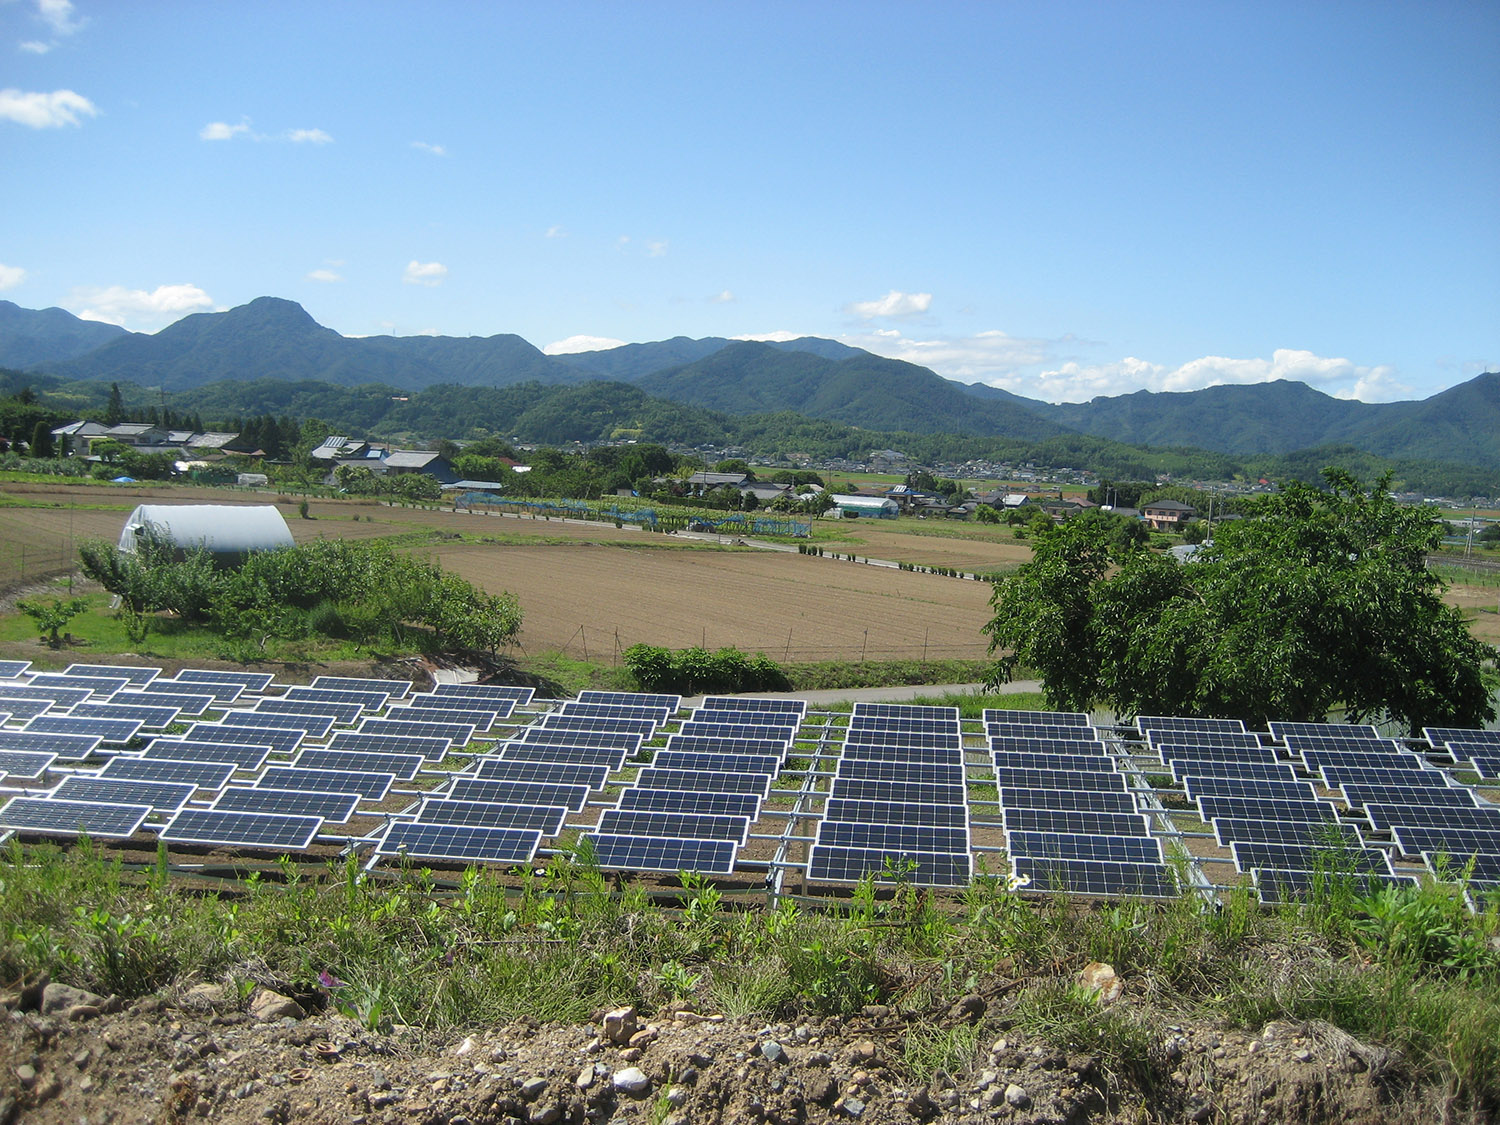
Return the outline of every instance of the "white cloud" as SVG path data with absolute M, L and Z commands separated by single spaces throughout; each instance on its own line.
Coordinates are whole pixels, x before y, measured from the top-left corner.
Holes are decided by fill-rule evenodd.
M 306 275 L 306 280 L 323 283 L 337 283 L 343 280 L 342 276 L 332 269 L 326 268 L 319 268 L 311 271 Z
M 886 296 L 874 300 L 851 303 L 847 308 L 848 312 L 862 319 L 911 317 L 926 314 L 931 306 L 932 298 L 931 293 L 903 293 L 892 289 Z
M 730 338 L 735 340 L 761 342 L 786 342 L 807 336 L 809 333 L 784 330 L 777 330 L 772 332 L 738 335 Z
M 626 341 L 610 338 L 586 335 L 575 335 L 547 345 L 541 349 L 546 355 L 559 355 L 608 350 L 626 345 Z
M 422 141 L 412 141 L 411 147 L 430 154 L 441 157 L 447 155 L 445 147 L 439 144 L 434 144 Z
M 736 299 L 735 295 L 730 289 L 724 289 L 719 293 L 708 298 L 711 303 L 733 303 Z
M 22 267 L 10 266 L 0 263 L 0 291 L 15 288 L 22 284 L 28 272 Z
M 448 271 L 447 267 L 437 262 L 421 263 L 413 259 L 405 268 L 402 279 L 404 283 L 432 287 L 440 285 L 446 278 Z
M 233 125 L 223 122 L 213 122 L 200 129 L 199 138 L 205 141 L 224 141 L 233 139 L 237 135 L 248 132 L 250 128 L 247 120 Z
M 293 143 L 306 143 L 320 145 L 332 143 L 334 138 L 322 129 L 313 128 L 311 129 L 298 129 L 290 130 L 287 134 L 287 139 Z
M 627 235 L 621 235 L 616 241 L 616 248 L 623 252 L 631 241 L 631 237 Z
M 34 41 L 23 41 L 18 46 L 21 51 L 38 55 L 45 55 L 53 49 L 54 44 L 46 42 L 32 40 Z
M 884 356 L 925 366 L 946 377 L 965 382 L 983 381 L 1001 384 L 1005 377 L 1013 375 L 1023 369 L 1052 359 L 1047 341 L 1014 337 L 998 330 L 986 331 L 972 336 L 955 338 L 909 339 L 896 329 L 882 329 L 866 333 L 844 334 L 837 337 L 840 342 Z
M 73 5 L 70 0 L 38 0 L 38 13 L 57 35 L 70 35 L 82 28 L 87 20 L 75 19 Z
M 569 237 L 566 229 L 560 225 L 553 225 L 546 230 L 545 237 L 549 239 L 557 239 Z
M 194 284 L 161 285 L 151 291 L 115 286 L 104 288 L 83 288 L 74 290 L 67 304 L 81 319 L 101 321 L 138 330 L 159 327 L 189 313 L 213 309 L 214 303 L 207 293 Z
M 71 90 L 63 89 L 49 93 L 35 92 L 22 92 L 16 88 L 0 90 L 0 119 L 10 120 L 37 129 L 81 124 L 81 117 L 97 116 L 99 111 L 90 100 Z
M 647 245 L 647 257 L 665 257 L 668 251 L 669 245 L 667 240 L 651 241 Z

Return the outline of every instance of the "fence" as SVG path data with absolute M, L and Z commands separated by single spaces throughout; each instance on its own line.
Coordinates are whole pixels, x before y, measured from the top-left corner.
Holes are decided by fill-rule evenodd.
M 705 649 L 736 648 L 748 655 L 762 654 L 782 664 L 801 664 L 825 662 L 863 662 L 982 660 L 992 659 L 986 639 L 944 643 L 926 636 L 920 638 L 873 635 L 869 631 L 840 643 L 818 643 L 788 630 L 784 638 L 735 636 L 726 626 L 717 637 L 712 628 L 705 626 L 696 637 L 681 635 L 664 639 L 659 636 L 646 638 L 623 635 L 617 625 L 579 625 L 556 651 L 565 656 L 600 663 L 620 664 L 623 650 L 638 642 L 674 648 L 700 647 Z
M 0 591 L 11 591 L 42 580 L 72 572 L 75 562 L 73 550 L 67 538 L 30 531 L 28 535 L 29 542 L 18 542 L 12 539 L 0 544 Z
M 805 538 L 811 535 L 811 524 L 799 520 L 746 513 L 729 513 L 713 516 L 693 511 L 661 510 L 655 507 L 623 508 L 615 504 L 591 506 L 583 501 L 562 499 L 554 500 L 504 499 L 485 493 L 464 493 L 453 501 L 455 508 L 489 509 L 512 514 L 562 518 L 616 524 L 632 523 L 657 531 L 669 532 L 690 529 L 742 536 L 751 535 Z

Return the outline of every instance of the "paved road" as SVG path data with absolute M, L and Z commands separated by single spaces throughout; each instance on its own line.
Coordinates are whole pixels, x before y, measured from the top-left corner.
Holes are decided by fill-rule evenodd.
M 752 696 L 800 699 L 816 704 L 825 704 L 839 702 L 904 702 L 915 698 L 939 696 L 946 694 L 978 693 L 983 685 L 971 683 L 950 685 L 908 685 L 881 687 L 832 689 L 783 693 L 763 692 L 745 693 Z M 1040 692 L 1042 682 L 1027 680 L 1002 685 L 997 692 L 1002 695 L 1024 692 Z M 694 707 L 703 701 L 703 695 L 683 699 L 683 707 Z

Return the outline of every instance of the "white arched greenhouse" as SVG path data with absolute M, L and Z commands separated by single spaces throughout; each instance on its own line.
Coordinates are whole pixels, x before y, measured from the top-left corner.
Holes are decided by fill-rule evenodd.
M 175 557 L 184 557 L 191 551 L 205 549 L 218 566 L 238 566 L 250 552 L 294 546 L 294 542 L 288 526 L 278 509 L 271 505 L 140 505 L 131 513 L 120 536 L 119 550 L 135 554 L 140 537 L 151 533 L 173 546 Z

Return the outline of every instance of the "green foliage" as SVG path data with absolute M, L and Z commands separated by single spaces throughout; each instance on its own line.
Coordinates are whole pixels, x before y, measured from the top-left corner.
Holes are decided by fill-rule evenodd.
M 1021 662 L 1041 671 L 1050 704 L 1064 710 L 1088 709 L 1098 701 L 1122 714 L 1155 713 L 1237 717 L 1259 725 L 1271 718 L 1317 721 L 1341 705 L 1352 722 L 1388 718 L 1415 730 L 1427 725 L 1477 726 L 1492 716 L 1493 649 L 1475 640 L 1458 612 L 1441 601 L 1443 582 L 1426 567 L 1425 555 L 1436 548 L 1440 534 L 1431 510 L 1396 506 L 1384 479 L 1368 491 L 1346 473 L 1329 469 L 1327 494 L 1295 484 L 1257 502 L 1250 518 L 1221 525 L 1214 544 L 1188 566 L 1142 550 L 1118 551 L 1097 524 L 1079 520 L 1037 530 L 1034 559 L 996 586 L 987 632 L 1000 656 L 994 678 L 1007 681 Z
M 45 638 L 52 649 L 59 649 L 62 643 L 61 632 L 73 618 L 84 612 L 89 607 L 87 598 L 79 597 L 69 598 L 55 597 L 50 599 L 18 599 L 15 604 L 16 608 L 33 619 L 40 634 Z
M 32 431 L 30 443 L 30 455 L 35 458 L 44 459 L 54 456 L 55 451 L 51 428 L 45 421 L 39 419 L 35 424 Z
M 727 693 L 787 690 L 787 679 L 780 667 L 762 654 L 750 659 L 733 647 L 712 652 L 696 647 L 676 651 L 638 643 L 625 650 L 622 659 L 644 691 L 689 695 L 707 692 L 723 692 Z

